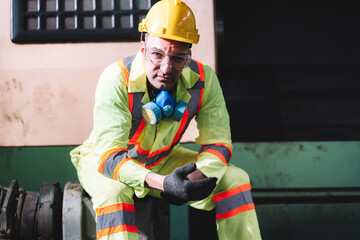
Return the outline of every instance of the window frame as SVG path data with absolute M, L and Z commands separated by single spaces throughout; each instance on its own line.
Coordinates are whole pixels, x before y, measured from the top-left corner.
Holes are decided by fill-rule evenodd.
M 99 7 L 101 0 L 93 0 L 95 5 L 93 10 L 82 10 L 78 8 L 71 11 L 64 11 L 64 0 L 56 0 L 56 11 L 46 11 L 45 6 L 46 0 L 38 0 L 39 10 L 30 13 L 26 10 L 28 1 L 20 0 L 12 0 L 11 11 L 11 41 L 18 44 L 29 43 L 52 43 L 75 42 L 98 42 L 121 41 L 139 41 L 140 37 L 138 30 L 138 25 L 140 16 L 145 16 L 149 9 L 132 9 L 120 10 L 115 7 L 111 10 L 100 10 Z M 94 28 L 85 29 L 80 22 L 84 16 L 92 16 L 94 19 Z M 112 28 L 101 28 L 100 17 L 113 17 Z M 130 28 L 121 28 L 117 19 L 122 16 L 130 16 Z M 37 19 L 37 30 L 27 29 L 26 23 L 27 19 L 33 17 Z M 46 19 L 50 17 L 56 17 L 56 29 L 46 29 Z M 74 17 L 74 29 L 65 29 L 65 17 Z M 159 0 L 149 0 L 150 7 Z M 130 6 L 134 6 L 134 0 L 129 0 L 131 4 Z M 78 3 L 83 0 L 73 0 Z M 113 6 L 116 0 L 112 0 Z

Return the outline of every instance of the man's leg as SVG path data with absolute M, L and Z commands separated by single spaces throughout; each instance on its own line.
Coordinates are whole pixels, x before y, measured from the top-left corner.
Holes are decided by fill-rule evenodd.
M 261 238 L 259 227 L 251 192 L 251 188 L 248 174 L 243 170 L 230 164 L 223 178 L 219 183 L 218 187 L 215 189 L 213 199 L 215 206 L 216 221 L 218 234 L 220 240 L 233 239 L 257 240 Z
M 159 164 L 160 165 L 150 169 L 151 170 L 163 175 L 167 175 L 172 173 L 175 169 L 179 167 L 184 166 L 190 163 L 196 162 L 197 158 L 197 152 L 194 151 L 183 147 L 177 146 L 172 151 L 170 155 Z
M 220 181 L 218 185 L 209 197 L 200 201 L 190 202 L 189 205 L 195 208 L 209 211 L 215 208 L 216 220 L 218 236 L 220 240 L 231 240 L 235 239 L 256 240 L 261 239 L 261 237 L 254 205 L 251 194 L 251 188 L 248 174 L 241 169 L 233 165 L 229 164 L 224 176 Z
M 195 208 L 209 211 L 215 208 L 217 229 L 219 238 L 221 240 L 231 240 L 235 239 L 256 240 L 261 239 L 259 227 L 251 192 L 250 182 L 248 174 L 243 170 L 231 164 L 230 163 L 224 175 L 211 195 L 202 201 L 189 202 L 188 204 Z M 162 174 L 169 174 L 176 168 L 192 162 L 196 162 L 197 156 L 197 152 L 177 146 L 158 172 Z
M 90 154 L 79 162 L 78 171 L 79 180 L 87 193 L 91 196 L 97 218 L 96 221 L 96 231 L 97 239 L 136 240 L 138 239 L 138 231 L 135 222 L 135 210 L 133 198 L 134 190 L 126 185 L 114 180 L 108 178 L 98 173 L 95 159 Z
M 195 208 L 209 211 L 215 208 L 217 229 L 219 238 L 221 240 L 245 239 L 246 240 L 257 240 L 261 238 L 258 222 L 251 194 L 250 180 L 248 174 L 243 170 L 231 164 L 230 163 L 224 175 L 211 195 L 205 199 L 200 201 L 189 202 L 188 205 Z M 169 174 L 176 168 L 192 162 L 196 162 L 197 156 L 197 152 L 180 147 L 176 147 L 167 160 L 164 161 L 155 171 L 164 175 Z M 149 191 L 154 196 L 159 196 L 159 191 Z

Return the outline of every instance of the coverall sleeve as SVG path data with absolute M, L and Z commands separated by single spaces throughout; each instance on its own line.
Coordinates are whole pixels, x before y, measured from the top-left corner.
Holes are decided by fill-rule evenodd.
M 145 177 L 150 171 L 140 165 L 135 160 L 128 158 L 127 151 L 127 146 L 131 125 L 132 116 L 129 107 L 129 103 L 126 84 L 125 83 L 120 69 L 115 62 L 105 69 L 100 78 L 96 90 L 94 112 L 94 126 L 92 134 L 93 149 L 98 161 L 98 171 L 107 177 L 117 180 L 131 187 L 135 188 L 135 192 L 138 188 L 143 190 Z
M 209 177 L 217 177 L 219 182 L 226 171 L 232 152 L 231 135 L 230 128 L 229 115 L 226 106 L 221 87 L 215 72 L 208 66 L 204 64 L 204 71 L 205 77 L 203 96 L 200 110 L 196 117 L 197 126 L 199 130 L 199 135 L 196 140 L 196 143 L 201 145 L 196 163 L 199 170 Z

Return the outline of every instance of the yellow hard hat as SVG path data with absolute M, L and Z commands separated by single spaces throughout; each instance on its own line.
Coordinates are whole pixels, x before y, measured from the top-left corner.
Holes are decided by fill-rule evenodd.
M 141 32 L 145 31 L 157 37 L 189 43 L 196 44 L 199 42 L 199 38 L 198 29 L 196 29 L 196 24 L 194 15 L 191 9 L 184 3 L 179 0 L 162 0 L 153 5 L 149 11 L 146 17 L 139 25 L 138 30 Z

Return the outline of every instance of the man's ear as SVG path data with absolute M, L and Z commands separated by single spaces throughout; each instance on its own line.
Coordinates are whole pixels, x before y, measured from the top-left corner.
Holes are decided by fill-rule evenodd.
M 142 58 L 145 59 L 145 43 L 146 42 L 142 41 L 140 43 L 140 50 L 142 54 Z
M 186 63 L 185 66 L 189 66 L 191 62 L 192 58 L 190 57 L 192 56 L 191 49 L 189 49 L 189 52 L 190 58 L 188 58 Z

